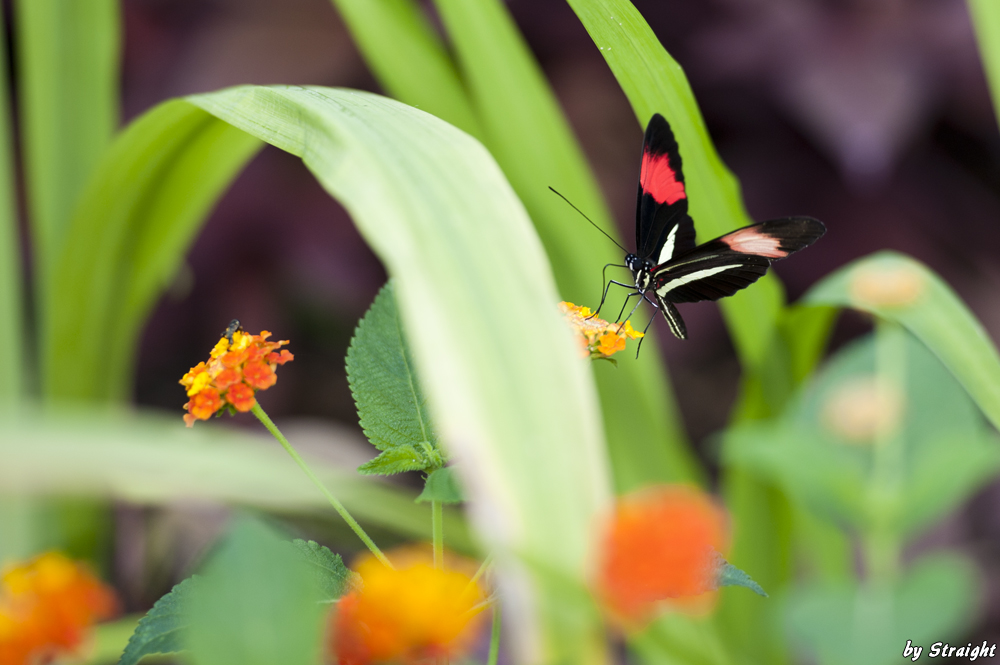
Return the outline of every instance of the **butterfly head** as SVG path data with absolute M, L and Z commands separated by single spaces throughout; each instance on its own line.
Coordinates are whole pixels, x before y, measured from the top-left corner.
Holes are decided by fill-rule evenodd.
M 625 258 L 625 264 L 629 270 L 633 273 L 637 289 L 644 291 L 649 285 L 651 281 L 651 273 L 654 266 L 653 262 L 648 258 L 641 258 L 634 254 L 628 253 Z

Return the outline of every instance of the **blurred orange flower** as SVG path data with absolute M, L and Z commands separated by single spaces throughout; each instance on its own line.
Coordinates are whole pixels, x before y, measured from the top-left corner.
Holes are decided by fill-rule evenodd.
M 602 535 L 596 582 L 598 595 L 611 617 L 627 625 L 640 625 L 665 603 L 683 609 L 699 611 L 711 608 L 715 594 L 693 598 L 717 589 L 716 576 L 727 542 L 726 516 L 707 494 L 693 487 L 677 485 L 648 488 L 621 498 Z
M 458 557 L 447 556 L 445 570 L 434 569 L 430 549 L 405 548 L 387 554 L 397 568 L 391 569 L 367 554 L 355 567 L 362 580 L 363 587 L 340 598 L 331 619 L 329 650 L 338 665 L 364 665 L 387 662 L 413 664 L 435 661 L 440 658 L 459 658 L 469 651 L 482 623 L 482 611 L 488 605 L 485 592 L 467 571 L 475 571 L 474 564 Z
M 617 352 L 625 349 L 627 339 L 641 339 L 645 334 L 634 330 L 628 320 L 624 324 L 610 323 L 594 316 L 592 311 L 587 306 L 578 306 L 566 301 L 559 303 L 559 308 L 571 326 L 578 335 L 577 339 L 580 349 L 581 357 L 600 358 L 607 358 Z
M 24 665 L 47 662 L 61 654 L 75 651 L 83 642 L 88 630 L 95 622 L 113 616 L 118 603 L 111 589 L 103 584 L 85 567 L 56 552 L 41 555 L 30 561 L 6 567 L 0 578 L 0 665 Z
M 250 411 L 256 403 L 255 392 L 273 386 L 277 380 L 275 368 L 295 358 L 288 350 L 277 350 L 282 346 L 288 344 L 287 340 L 276 342 L 266 342 L 271 333 L 263 330 L 259 335 L 251 335 L 237 329 L 230 338 L 222 337 L 211 352 L 209 361 L 200 363 L 189 371 L 179 382 L 187 389 L 189 400 L 184 407 L 188 412 L 183 419 L 190 428 L 196 419 L 206 420 L 224 408 L 230 408 L 242 412 Z

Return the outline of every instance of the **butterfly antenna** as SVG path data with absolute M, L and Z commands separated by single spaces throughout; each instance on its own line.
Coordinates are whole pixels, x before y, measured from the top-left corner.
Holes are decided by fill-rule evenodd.
M 624 252 L 628 253 L 627 249 L 620 245 L 617 241 L 594 222 L 562 194 L 550 186 L 549 189 L 561 198 L 575 210 L 580 214 L 590 223 Z

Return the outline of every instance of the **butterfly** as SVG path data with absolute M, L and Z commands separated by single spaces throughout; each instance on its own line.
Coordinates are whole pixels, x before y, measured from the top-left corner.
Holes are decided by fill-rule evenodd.
M 814 243 L 827 231 L 823 223 L 811 217 L 789 217 L 762 222 L 742 228 L 700 245 L 696 245 L 694 223 L 688 212 L 688 201 L 678 144 L 668 122 L 660 114 L 654 114 L 645 130 L 637 200 L 635 253 L 627 252 L 624 266 L 632 272 L 635 291 L 626 298 L 622 313 L 632 297 L 640 297 L 632 312 L 645 300 L 662 313 L 672 333 L 680 339 L 688 338 L 685 323 L 675 305 L 681 303 L 714 300 L 731 295 L 748 286 L 765 274 L 772 261 L 784 258 Z M 604 289 L 599 312 L 613 283 L 631 289 L 633 285 L 611 280 Z

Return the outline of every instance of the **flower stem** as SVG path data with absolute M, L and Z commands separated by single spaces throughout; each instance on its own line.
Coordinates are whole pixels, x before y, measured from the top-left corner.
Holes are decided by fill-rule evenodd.
M 331 505 L 378 559 L 389 568 L 394 567 L 357 522 L 340 502 L 325 486 L 316 476 L 260 406 L 257 402 L 252 408 L 252 412 L 264 425 L 278 441 L 314 484 L 323 494 Z
M 439 570 L 444 568 L 443 557 L 443 504 L 439 501 L 431 501 L 432 517 L 432 533 L 433 559 L 434 567 Z
M 501 614 L 499 602 L 494 602 L 492 610 L 493 615 L 492 622 L 492 627 L 488 659 L 488 665 L 497 665 L 499 653 L 499 646 L 501 630 Z

